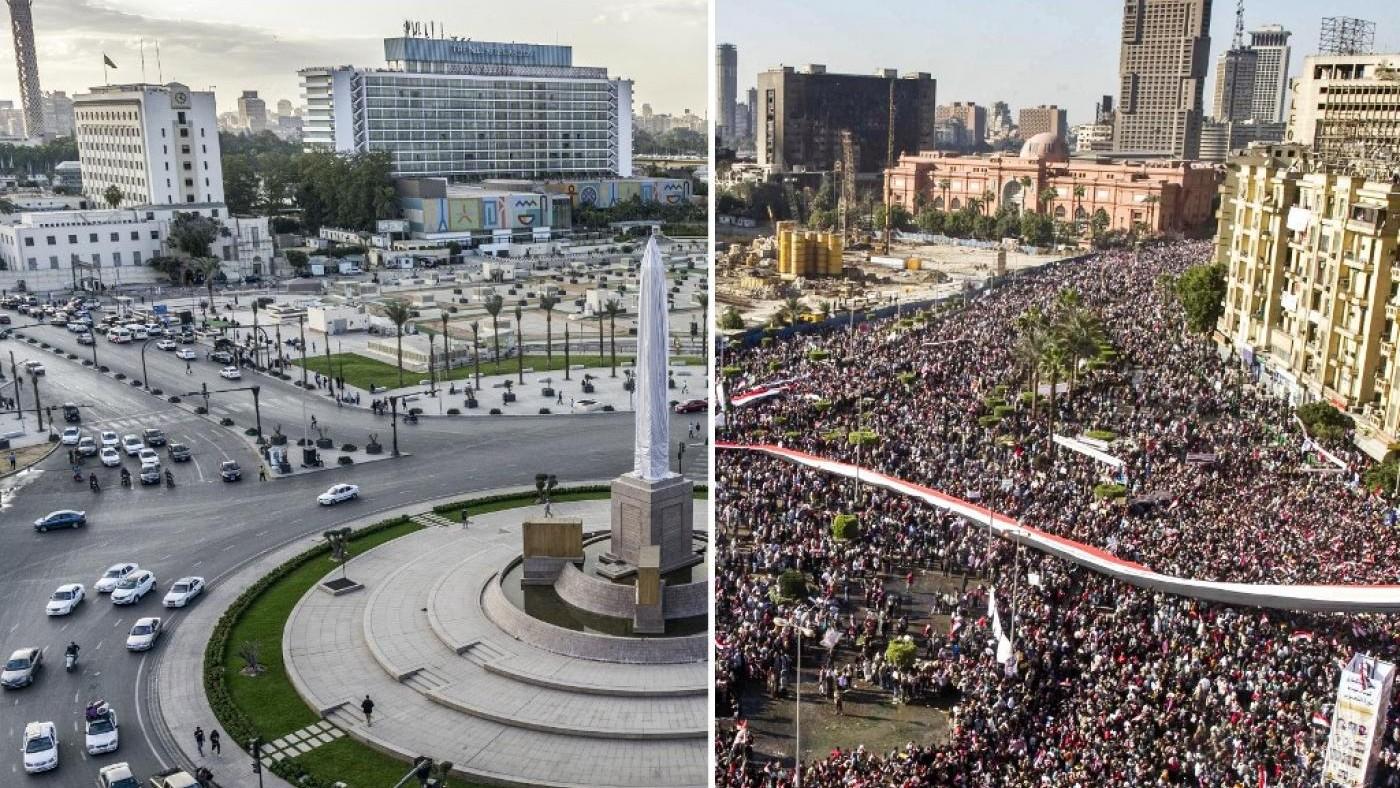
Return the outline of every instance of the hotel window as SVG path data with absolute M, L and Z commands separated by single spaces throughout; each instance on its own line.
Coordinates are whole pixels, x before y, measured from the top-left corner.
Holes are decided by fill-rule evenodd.
M 26 237 L 24 245 L 28 247 L 32 247 L 34 245 L 34 241 L 32 237 Z

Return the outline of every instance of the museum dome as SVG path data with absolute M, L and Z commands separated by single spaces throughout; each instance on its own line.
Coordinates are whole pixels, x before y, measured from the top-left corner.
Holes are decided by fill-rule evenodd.
M 1020 153 L 1020 158 L 1054 161 L 1068 161 L 1069 152 L 1066 144 L 1060 137 L 1052 132 L 1042 132 L 1032 136 L 1024 143 Z

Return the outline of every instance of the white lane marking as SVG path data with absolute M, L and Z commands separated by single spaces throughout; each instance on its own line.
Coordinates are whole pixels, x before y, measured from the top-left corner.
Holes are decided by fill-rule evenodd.
M 134 690 L 133 699 L 136 710 L 138 726 L 141 730 L 150 751 L 160 761 L 162 770 L 169 768 L 160 751 L 155 745 L 147 728 L 142 711 L 140 692 L 141 688 L 141 678 L 149 652 L 143 654 L 138 665 L 138 672 L 133 686 Z
M 119 618 L 114 621 L 113 628 L 120 626 L 123 620 L 122 618 Z
M 94 650 L 100 650 L 105 642 L 105 640 L 101 641 L 99 641 Z

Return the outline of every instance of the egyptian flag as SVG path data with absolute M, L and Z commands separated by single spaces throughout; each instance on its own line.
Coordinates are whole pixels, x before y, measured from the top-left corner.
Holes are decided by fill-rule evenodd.
M 1325 729 L 1330 728 L 1330 722 L 1324 713 L 1319 710 L 1312 715 L 1311 722 L 1314 725 L 1321 727 Z
M 103 56 L 104 66 L 114 69 L 117 69 L 117 65 L 104 53 Z

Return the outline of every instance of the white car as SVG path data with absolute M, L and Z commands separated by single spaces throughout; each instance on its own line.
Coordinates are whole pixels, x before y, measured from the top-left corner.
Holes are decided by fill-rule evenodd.
M 179 344 L 170 339 L 162 339 L 156 343 L 156 347 L 160 350 L 165 351 L 175 351 L 178 347 Z
M 159 455 L 155 450 L 144 446 L 138 453 L 138 457 L 143 468 L 150 466 L 159 467 L 161 463 Z
M 192 361 L 197 359 L 197 354 L 192 348 L 182 347 L 177 350 L 175 354 L 177 358 L 188 361 Z
M 105 447 L 100 450 L 100 459 L 103 465 L 109 467 L 115 467 L 121 465 L 121 456 L 116 449 L 109 447 Z
M 163 605 L 168 608 L 184 607 L 203 592 L 205 585 L 204 578 L 191 576 L 178 579 L 171 585 L 170 589 L 163 599 Z
M 359 485 L 349 484 L 339 484 L 333 486 L 316 498 L 320 505 L 331 505 L 346 501 L 352 500 L 358 497 L 360 490 Z
M 100 442 L 102 447 L 107 448 L 117 448 L 120 444 L 120 440 L 117 434 L 111 431 L 102 431 L 100 434 Z
M 126 641 L 126 649 L 133 651 L 142 651 L 149 650 L 162 633 L 162 619 L 154 617 L 139 618 L 133 626 Z
M 112 604 L 121 605 L 134 604 L 156 588 L 156 579 L 153 573 L 147 570 L 138 570 L 121 579 L 111 593 Z
M 96 441 L 90 436 L 82 436 L 79 440 L 77 447 L 78 453 L 83 456 L 92 456 L 98 453 L 99 450 Z
M 219 374 L 222 378 L 232 380 L 237 380 L 241 379 L 241 372 L 237 367 L 231 366 L 225 366 L 220 370 Z
M 106 570 L 103 575 L 94 583 L 94 590 L 99 593 L 111 593 L 124 578 L 139 570 L 139 566 L 132 562 L 114 564 Z
M 41 362 L 35 361 L 27 361 L 24 366 L 32 376 L 41 376 L 47 374 L 44 366 Z
M 141 784 L 135 778 L 128 763 L 120 762 L 99 769 L 97 783 L 98 788 L 141 788 Z
M 149 338 L 149 335 L 144 326 L 135 325 L 131 326 L 127 326 L 134 340 L 145 340 Z
M 117 718 L 114 711 L 107 707 L 103 712 L 86 721 L 85 726 L 86 734 L 85 739 L 86 749 L 89 755 L 99 755 L 114 752 L 119 748 L 119 732 Z
M 60 586 L 51 596 L 46 606 L 46 615 L 51 616 L 60 616 L 72 613 L 85 598 L 85 590 L 83 585 L 78 583 L 68 583 Z
M 61 437 L 61 442 L 63 445 L 76 446 L 82 437 L 81 429 L 75 427 L 68 427 L 63 430 Z
M 574 403 L 573 410 L 577 412 L 594 412 L 601 411 L 603 405 L 599 401 L 591 399 L 580 399 Z
M 52 770 L 58 767 L 59 745 L 55 723 L 51 722 L 31 722 L 26 725 L 24 731 L 24 741 L 22 749 L 24 768 L 27 773 L 33 774 Z
M 145 447 L 143 441 L 137 436 L 133 434 L 129 434 L 122 437 L 122 447 L 128 456 L 136 456 Z

